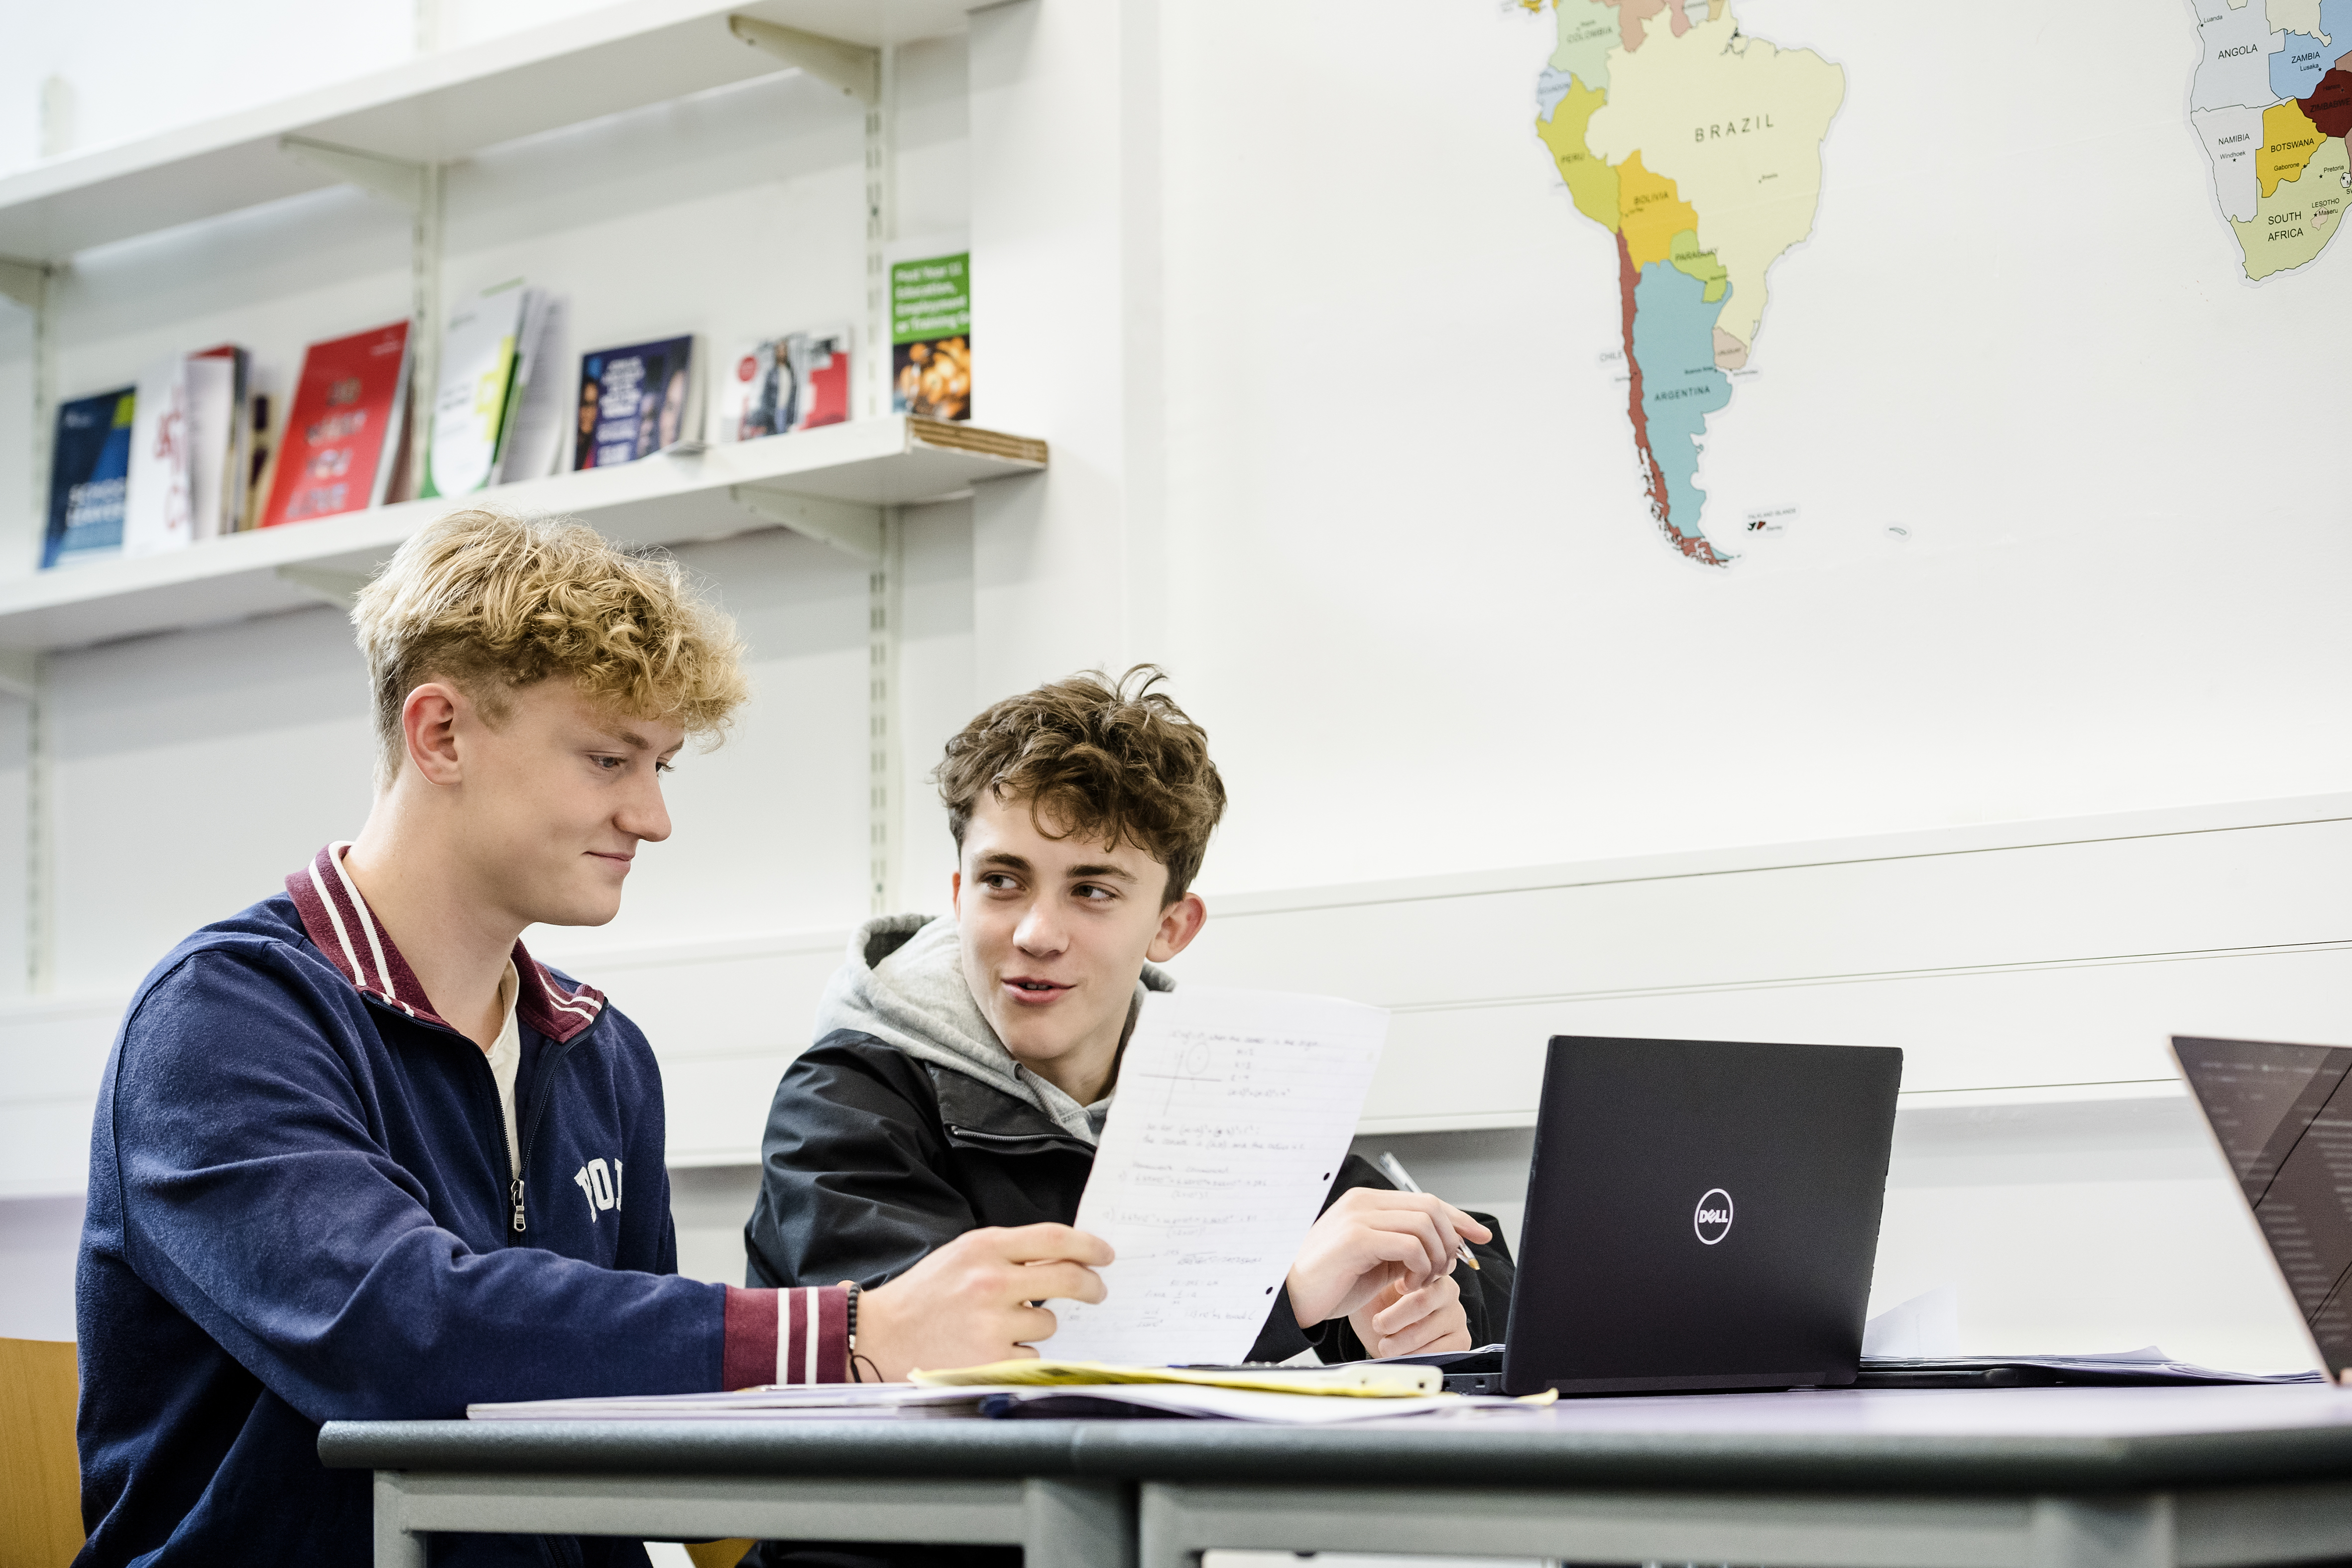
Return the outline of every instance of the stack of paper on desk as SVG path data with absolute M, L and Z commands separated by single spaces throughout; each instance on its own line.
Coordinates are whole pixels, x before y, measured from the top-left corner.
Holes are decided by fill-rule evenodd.
M 2156 1345 L 2132 1351 L 2055 1355 L 2000 1355 L 1903 1357 L 1864 1355 L 1860 1364 L 1860 1384 L 1864 1386 L 1927 1387 L 1935 1386 L 2169 1385 L 2287 1384 L 2326 1381 L 2319 1372 L 2245 1373 L 2217 1370 L 2175 1360 Z
M 1330 1425 L 1403 1417 L 1486 1416 L 1534 1412 L 1551 1401 L 1525 1402 L 1497 1396 L 1437 1395 L 1415 1397 L 1330 1398 L 1320 1396 L 1182 1385 L 1125 1385 L 992 1390 L 982 1398 L 979 1414 L 992 1418 L 1106 1417 L 1110 1418 L 1188 1417 L 1292 1425 Z
M 722 1393 L 663 1396 L 616 1396 L 468 1405 L 469 1420 L 812 1419 L 883 1419 L 973 1416 L 979 1415 L 982 1391 L 970 1388 L 928 1389 L 904 1384 L 782 1385 Z
M 469 1420 L 586 1421 L 716 1419 L 763 1421 L 981 1417 L 1003 1419 L 1062 1417 L 1223 1419 L 1280 1424 L 1322 1425 L 1402 1416 L 1469 1416 L 1532 1410 L 1538 1405 L 1497 1396 L 1329 1397 L 1324 1396 L 1180 1384 L 929 1388 L 902 1385 L 799 1385 L 720 1394 L 614 1397 L 473 1405 L 467 1410 Z
M 947 1371 L 915 1371 L 910 1381 L 924 1387 L 1179 1385 L 1301 1395 L 1369 1398 L 1395 1398 L 1433 1395 L 1442 1391 L 1443 1375 L 1436 1366 L 1357 1362 L 1327 1366 L 1260 1364 L 1224 1367 L 1115 1365 L 1091 1362 L 1026 1358 Z

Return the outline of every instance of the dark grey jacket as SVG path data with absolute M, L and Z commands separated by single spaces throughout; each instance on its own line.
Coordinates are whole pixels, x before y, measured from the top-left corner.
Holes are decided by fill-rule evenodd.
M 763 1143 L 764 1182 L 745 1231 L 751 1285 L 773 1288 L 856 1281 L 870 1289 L 903 1272 L 930 1251 L 974 1228 L 1073 1221 L 1095 1156 L 1093 1147 L 1038 1109 L 967 1074 L 919 1060 L 866 1033 L 835 1029 L 789 1066 L 776 1092 Z M 1514 1265 L 1495 1220 L 1480 1215 L 1497 1239 L 1475 1249 L 1482 1269 L 1456 1268 L 1473 1344 L 1498 1343 L 1505 1336 Z M 1249 1358 L 1278 1362 L 1313 1345 L 1326 1362 L 1360 1358 L 1367 1353 L 1343 1318 L 1301 1331 L 1285 1292 L 1279 1294 Z M 1350 1155 L 1335 1178 L 1325 1205 L 1350 1187 L 1392 1188 L 1368 1161 Z

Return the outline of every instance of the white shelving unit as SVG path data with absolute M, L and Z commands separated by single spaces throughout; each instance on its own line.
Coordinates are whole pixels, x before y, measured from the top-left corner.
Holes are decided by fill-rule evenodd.
M 628 0 L 576 17 L 452 49 L 168 132 L 73 154 L 0 180 L 0 292 L 34 313 L 32 501 L 44 519 L 56 392 L 49 282 L 82 252 L 344 183 L 404 208 L 412 221 L 413 406 L 431 406 L 441 336 L 446 168 L 495 147 L 795 69 L 843 94 L 864 119 L 864 346 L 849 422 L 797 434 L 655 455 L 624 466 L 526 480 L 462 499 L 411 502 L 204 542 L 171 554 L 36 573 L 30 559 L 0 574 L 0 687 L 32 702 L 27 826 L 27 963 L 36 997 L 51 985 L 48 653 L 133 636 L 227 622 L 351 595 L 401 543 L 434 518 L 467 504 L 579 518 L 623 543 L 667 545 L 783 527 L 825 542 L 869 565 L 869 822 L 873 898 L 888 886 L 891 759 L 896 730 L 896 507 L 965 495 L 974 485 L 1045 467 L 1044 440 L 888 414 L 887 244 L 894 238 L 896 47 L 961 31 L 975 0 Z
M 435 517 L 471 506 L 579 518 L 612 538 L 639 544 L 673 544 L 779 526 L 821 539 L 872 564 L 883 559 L 883 508 L 949 498 L 986 479 L 1043 469 L 1045 443 L 961 425 L 893 415 L 509 485 L 466 497 L 414 501 L 197 543 L 170 554 L 115 559 L 0 582 L 0 650 L 23 655 L 271 612 L 325 598 L 344 601 L 402 542 Z
M 702 0 L 634 0 L 584 16 L 432 56 L 181 130 L 78 154 L 0 180 L 0 256 L 36 265 L 62 263 L 76 252 L 334 184 L 346 176 L 289 151 L 287 138 L 414 167 L 443 164 L 504 142 L 786 69 L 778 56 L 747 43 L 729 25 L 738 16 L 870 50 L 959 29 L 970 5 L 955 0 L 756 0 L 730 5 Z

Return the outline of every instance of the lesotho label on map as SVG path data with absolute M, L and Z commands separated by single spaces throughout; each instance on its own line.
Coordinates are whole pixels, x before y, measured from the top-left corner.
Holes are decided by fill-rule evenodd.
M 1705 528 L 1706 494 L 1696 479 L 1708 421 L 1730 403 L 1736 374 L 1749 365 L 1766 310 L 1768 269 L 1812 229 L 1822 180 L 1822 146 L 1845 92 L 1843 70 L 1809 49 L 1787 47 L 1742 33 L 1727 0 L 1551 0 L 1558 45 L 1538 77 L 1537 128 L 1579 212 L 1616 235 L 1628 412 L 1650 512 L 1666 542 L 1693 562 L 1719 568 L 1734 558 Z M 1516 0 L 1520 10 L 1540 13 L 1548 0 Z
M 2201 48 L 2190 88 L 2190 120 L 2210 160 L 2217 202 L 2241 248 L 2245 278 L 2256 282 L 2313 262 L 2338 233 L 2352 185 L 2352 158 L 2347 158 L 2347 134 L 2352 131 L 2352 0 L 2191 0 Z

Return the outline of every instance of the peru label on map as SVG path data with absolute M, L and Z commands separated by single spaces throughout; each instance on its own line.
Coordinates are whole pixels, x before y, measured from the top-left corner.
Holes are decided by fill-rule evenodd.
M 1705 491 L 1696 483 L 1707 423 L 1731 402 L 1734 372 L 1748 365 L 1766 310 L 1768 269 L 1812 229 L 1822 179 L 1821 147 L 1845 93 L 1843 70 L 1810 50 L 1786 48 L 1740 32 L 1727 0 L 1553 0 L 1558 46 L 1538 79 L 1537 128 L 1579 212 L 1615 235 L 1630 419 L 1651 514 L 1666 541 L 1693 562 L 1721 567 L 1732 558 L 1704 528 Z M 1527 10 L 1540 10 L 1546 0 L 1519 0 Z

